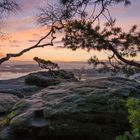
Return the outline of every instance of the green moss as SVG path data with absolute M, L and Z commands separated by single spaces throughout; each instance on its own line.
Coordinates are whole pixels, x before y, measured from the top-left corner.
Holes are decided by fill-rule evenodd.
M 16 113 L 17 112 L 13 111 L 11 112 L 4 117 L 0 122 L 0 128 L 5 127 L 3 126 L 9 125 L 9 124 L 11 120 L 16 114 Z

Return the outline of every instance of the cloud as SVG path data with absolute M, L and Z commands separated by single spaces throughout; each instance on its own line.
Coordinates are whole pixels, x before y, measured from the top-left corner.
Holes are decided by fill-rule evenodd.
M 20 45 L 11 45 L 11 47 L 20 47 Z
M 12 43 L 18 43 L 20 41 L 16 40 L 12 40 Z
M 28 42 L 37 42 L 39 40 L 28 40 Z
M 123 14 L 127 13 L 130 9 L 122 6 L 111 6 L 113 7 L 109 7 L 110 11 L 112 15 L 117 14 L 115 15 L 119 14 Z
M 42 32 L 40 30 L 42 29 L 38 28 L 30 28 L 32 29 L 28 28 L 30 29 L 18 30 L 15 32 L 11 34 L 14 41 L 15 39 L 16 41 L 17 37 L 19 42 L 22 41 L 34 40 L 35 37 L 32 35 L 37 32 Z
M 17 40 L 9 40 L 10 43 L 19 43 L 19 41 Z
M 35 26 L 36 17 L 30 16 L 28 17 L 21 17 L 17 19 L 11 19 L 7 20 L 5 25 L 4 30 L 7 30 L 9 32 L 13 32 L 14 31 L 27 29 L 32 28 L 36 27 Z
M 0 47 L 7 47 L 9 45 L 1 44 Z
M 40 34 L 35 33 L 31 34 L 35 37 L 40 37 Z
M 22 10 L 24 11 L 28 11 L 34 8 L 37 8 L 40 4 L 41 6 L 42 0 L 18 0 L 19 5 L 20 5 Z
M 55 45 L 60 44 L 63 42 L 61 40 L 57 40 L 53 42 L 57 44 Z
M 0 49 L 0 57 L 1 57 L 5 56 L 3 54 L 3 51 L 2 53 Z

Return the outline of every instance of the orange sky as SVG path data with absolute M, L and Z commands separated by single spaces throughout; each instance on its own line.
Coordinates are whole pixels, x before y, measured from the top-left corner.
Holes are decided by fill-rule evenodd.
M 15 53 L 20 51 L 25 48 L 29 47 L 35 44 L 39 38 L 45 34 L 46 30 L 42 28 L 35 24 L 35 19 L 34 15 L 36 14 L 36 7 L 38 6 L 37 3 L 40 0 L 20 0 L 21 3 L 24 9 L 20 12 L 7 18 L 5 21 L 5 25 L 2 29 L 9 34 L 9 38 L 10 39 L 1 41 L 0 48 L 0 56 L 4 55 L 7 53 Z M 30 61 L 36 56 L 54 61 L 86 61 L 88 60 L 90 56 L 97 55 L 98 57 L 102 59 L 106 59 L 108 55 L 107 56 L 108 52 L 104 52 L 104 51 L 100 52 L 94 51 L 88 52 L 84 50 L 71 51 L 71 50 L 57 48 L 55 47 L 51 47 L 47 46 L 46 48 L 41 48 L 33 50 L 20 57 L 11 60 L 26 61 Z M 120 5 L 115 7 L 116 8 L 111 8 L 112 15 L 118 19 L 116 23 L 125 29 L 123 30 L 128 30 L 133 24 L 137 24 L 139 28 L 140 26 L 140 14 L 139 16 L 140 10 L 140 1 L 138 0 L 134 0 L 134 3 L 132 0 L 132 5 L 129 7 L 125 8 Z M 57 39 L 57 45 L 62 45 L 58 43 L 60 39 L 61 34 Z M 135 59 L 140 60 L 140 56 Z M 34 4 L 31 3 L 34 2 Z

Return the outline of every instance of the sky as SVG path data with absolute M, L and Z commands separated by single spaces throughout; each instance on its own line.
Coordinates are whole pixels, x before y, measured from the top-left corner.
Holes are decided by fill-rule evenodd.
M 39 27 L 41 26 L 36 23 L 36 16 L 38 12 L 38 7 L 42 5 L 44 0 L 17 0 L 17 1 L 21 7 L 21 10 L 8 16 L 2 21 L 5 24 L 2 24 L 1 30 L 8 34 L 8 38 L 5 40 L 1 40 L 0 49 L 0 57 L 4 56 L 7 53 L 16 53 L 35 44 L 48 30 L 45 28 Z M 12 59 L 14 61 L 32 61 L 35 56 L 46 59 L 49 59 L 53 61 L 87 61 L 90 57 L 91 56 L 96 55 L 101 59 L 107 59 L 108 53 L 108 52 L 101 51 L 103 52 L 92 51 L 88 52 L 84 50 L 80 50 L 74 51 L 69 50 L 50 46 L 48 46 L 44 48 L 35 49 L 23 55 L 23 56 Z M 117 25 L 121 26 L 126 31 L 134 24 L 138 25 L 138 29 L 140 29 L 140 0 L 133 0 L 131 6 L 129 6 L 124 8 L 124 6 L 120 4 L 115 6 L 111 6 L 110 9 L 112 16 L 116 18 L 117 22 Z M 59 43 L 60 38 L 61 34 L 59 34 L 59 36 L 56 41 L 57 42 Z M 135 59 L 140 60 L 140 56 L 139 56 Z

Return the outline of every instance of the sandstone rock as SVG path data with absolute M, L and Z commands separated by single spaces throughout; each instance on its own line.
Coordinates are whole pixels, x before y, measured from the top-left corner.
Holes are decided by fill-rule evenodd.
M 66 82 L 77 81 L 77 79 L 75 78 L 73 73 L 62 70 L 58 70 L 60 71 L 47 72 L 43 71 L 43 72 L 32 73 L 28 75 L 25 79 L 25 83 L 29 85 L 34 85 L 42 87 L 46 87 L 58 84 L 62 82 Z
M 38 92 L 45 87 L 58 84 L 62 82 L 78 81 L 77 80 L 76 78 L 75 78 L 73 73 L 62 70 L 58 70 L 60 71 L 54 71 L 55 76 L 48 72 L 47 71 L 41 72 L 32 73 L 28 75 L 14 79 L 6 80 L 0 80 L 0 93 L 6 93 L 15 95 L 19 97 L 20 98 L 22 98 L 30 96 Z
M 22 136 L 23 140 L 25 136 L 29 139 L 38 138 L 53 140 L 63 139 L 72 140 L 114 140 L 117 135 L 121 132 L 125 131 L 129 129 L 127 110 L 125 104 L 128 97 L 140 98 L 140 84 L 134 81 L 126 79 L 120 78 L 106 78 L 102 79 L 81 82 L 77 82 L 63 83 L 56 86 L 52 86 L 44 89 L 40 92 L 34 95 L 27 99 L 24 99 L 17 104 L 13 108 L 17 115 L 11 120 L 10 125 L 10 129 L 12 130 L 13 136 L 10 140 L 14 140 L 14 136 L 20 139 Z
M 5 113 L 11 110 L 14 105 L 19 101 L 19 98 L 15 96 L 10 94 L 0 93 L 0 113 Z
M 10 94 L 20 97 L 18 98 L 23 98 L 27 96 L 31 96 L 31 95 L 36 93 L 37 92 L 42 89 L 42 88 L 32 85 L 26 85 L 24 81 L 24 80 L 26 76 L 22 76 L 24 77 L 15 78 L 17 79 L 4 80 L 0 80 L 0 93 Z

